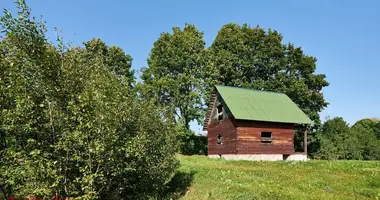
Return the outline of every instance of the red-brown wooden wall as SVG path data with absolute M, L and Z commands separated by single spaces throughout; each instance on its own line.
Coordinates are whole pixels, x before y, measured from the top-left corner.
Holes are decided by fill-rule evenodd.
M 236 154 L 236 146 L 237 138 L 236 129 L 234 124 L 233 121 L 228 118 L 224 118 L 224 119 L 215 124 L 209 124 L 207 129 L 208 131 L 208 155 L 232 154 Z M 217 142 L 217 138 L 218 134 L 222 134 L 223 136 L 223 144 L 218 144 Z
M 226 118 L 215 124 L 208 124 L 208 152 L 210 155 L 229 154 L 294 154 L 294 125 L 292 124 L 281 123 L 261 122 L 255 121 L 235 120 Z M 261 132 L 272 132 L 272 143 L 261 143 Z M 217 144 L 217 134 L 223 134 L 223 144 Z
M 247 121 L 243 121 L 239 120 L 236 124 L 237 134 L 237 154 L 294 154 L 294 124 L 274 123 L 269 122 Z M 272 132 L 272 143 L 261 143 L 261 132 Z

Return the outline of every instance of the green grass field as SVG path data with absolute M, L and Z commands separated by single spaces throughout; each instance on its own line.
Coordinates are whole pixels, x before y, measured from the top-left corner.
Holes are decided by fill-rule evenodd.
M 210 159 L 204 156 L 185 156 L 179 155 L 181 166 L 177 173 L 170 183 L 170 189 L 174 199 L 210 199 L 335 199 L 380 199 L 380 162 L 374 161 L 319 161 L 297 162 L 288 161 L 274 162 L 227 161 L 222 159 Z

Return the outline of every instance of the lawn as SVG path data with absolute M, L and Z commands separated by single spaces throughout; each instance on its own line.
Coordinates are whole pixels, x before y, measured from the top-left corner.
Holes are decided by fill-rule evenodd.
M 181 166 L 169 185 L 171 192 L 175 192 L 173 198 L 190 199 L 290 199 L 380 199 L 380 162 L 374 161 L 319 161 L 297 162 L 288 161 L 270 162 L 228 161 L 221 159 L 210 159 L 204 156 L 185 156 L 179 155 Z

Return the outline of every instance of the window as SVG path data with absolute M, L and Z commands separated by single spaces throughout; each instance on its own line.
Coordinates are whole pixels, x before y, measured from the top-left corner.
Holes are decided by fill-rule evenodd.
M 223 120 L 223 108 L 222 104 L 221 104 L 217 106 L 218 118 L 219 122 L 221 120 Z
M 219 144 L 223 144 L 223 138 L 222 134 L 218 134 L 217 137 L 217 143 Z
M 218 114 L 222 113 L 223 111 L 223 106 L 221 104 L 217 106 Z
M 271 143 L 272 141 L 272 132 L 261 132 L 261 142 L 264 143 Z
M 219 114 L 218 115 L 218 119 L 219 121 L 223 120 L 223 113 Z

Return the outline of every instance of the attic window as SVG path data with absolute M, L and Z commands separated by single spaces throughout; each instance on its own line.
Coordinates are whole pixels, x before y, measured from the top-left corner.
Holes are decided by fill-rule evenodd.
M 272 141 L 272 132 L 261 132 L 261 142 L 264 143 L 271 143 Z
M 221 104 L 217 106 L 218 118 L 219 122 L 221 120 L 223 120 L 223 108 L 222 104 Z
M 218 105 L 217 108 L 218 114 L 222 113 L 223 112 L 223 108 L 222 104 Z
M 217 144 L 223 144 L 223 138 L 222 134 L 218 134 L 217 137 Z
M 218 114 L 218 119 L 219 121 L 223 120 L 223 114 L 221 113 L 222 114 Z

